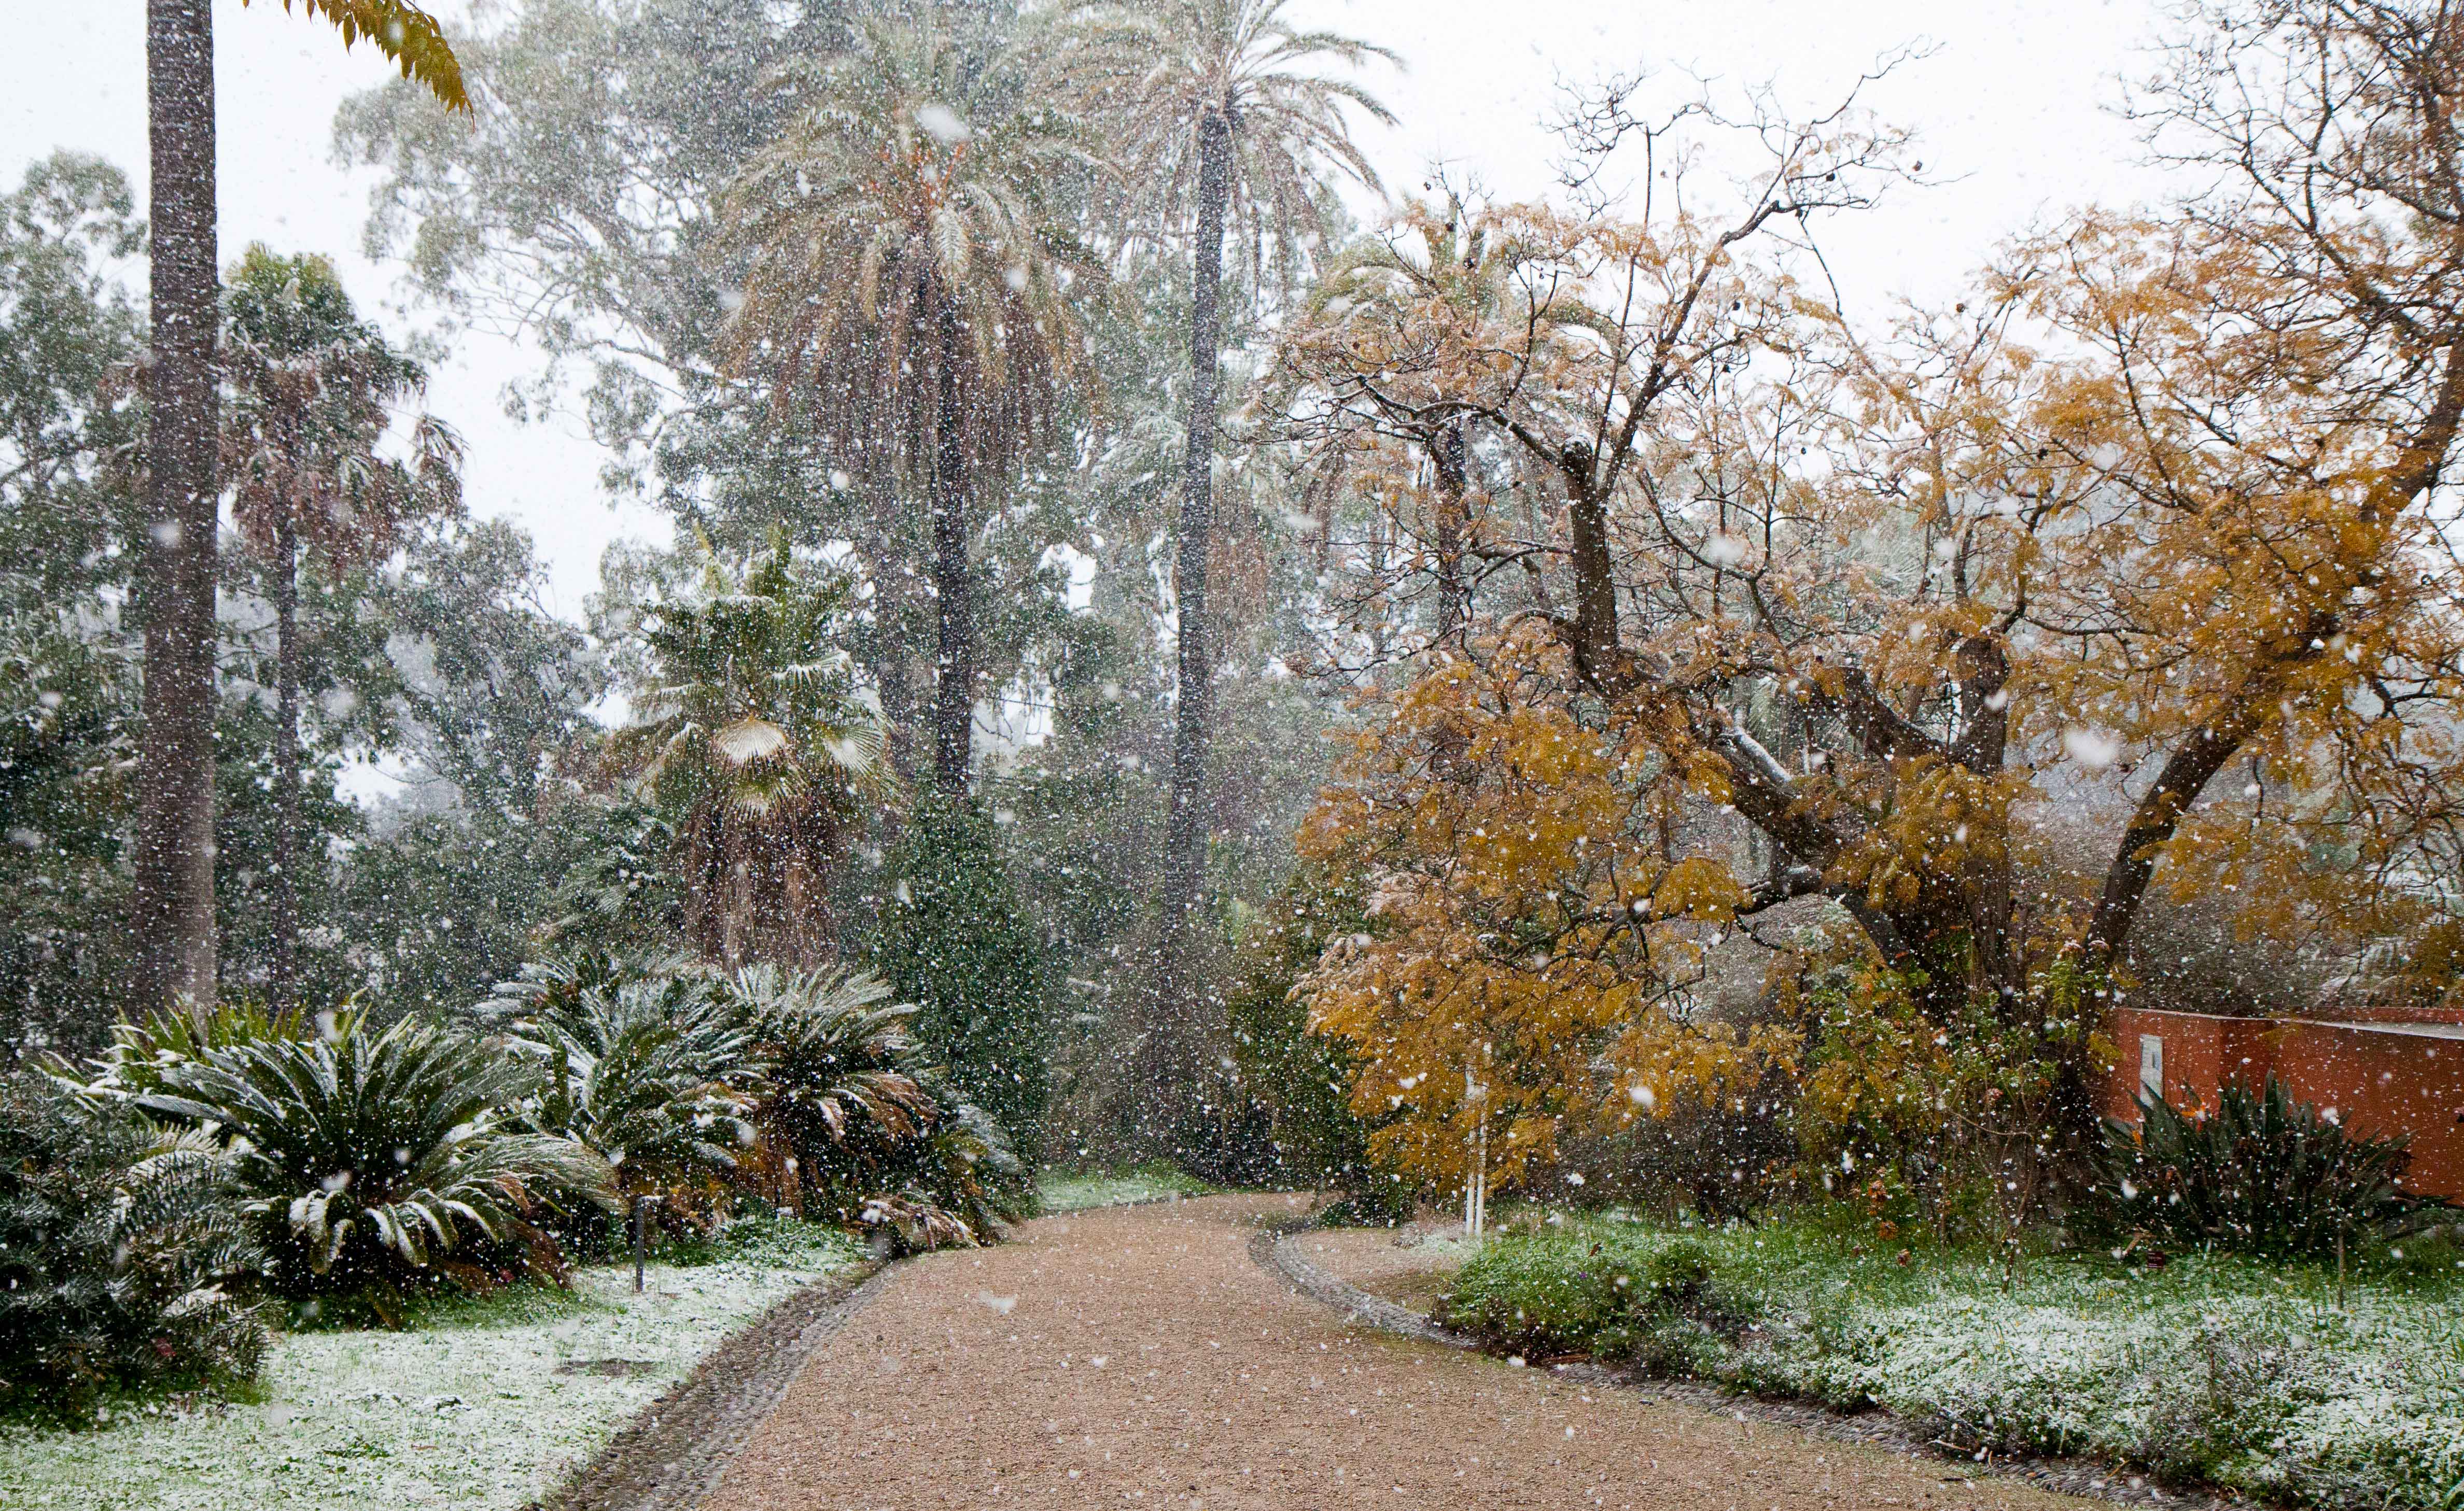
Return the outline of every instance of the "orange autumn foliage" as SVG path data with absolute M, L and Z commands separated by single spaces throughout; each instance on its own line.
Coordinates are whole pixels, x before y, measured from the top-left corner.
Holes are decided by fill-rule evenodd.
M 1732 922 L 1746 896 L 1726 864 L 1704 856 L 1664 856 L 1636 816 L 1683 791 L 1674 770 L 1648 741 L 1585 727 L 1567 706 L 1565 654 L 1544 636 L 1510 637 L 1480 660 L 1451 660 L 1377 705 L 1375 727 L 1356 738 L 1301 837 L 1302 854 L 1369 874 L 1372 931 L 1334 941 L 1301 986 L 1314 1031 L 1340 1039 L 1353 1055 L 1353 1111 L 1375 1126 L 1373 1152 L 1412 1174 L 1449 1185 L 1463 1174 L 1474 1120 L 1488 1119 L 1491 1172 L 1501 1182 L 1555 1154 L 1561 1132 L 1605 1127 L 1679 1097 L 1721 1098 L 1758 1076 L 1773 1036 L 1683 1029 L 1668 1016 L 1663 985 L 1690 970 L 1707 932 Z

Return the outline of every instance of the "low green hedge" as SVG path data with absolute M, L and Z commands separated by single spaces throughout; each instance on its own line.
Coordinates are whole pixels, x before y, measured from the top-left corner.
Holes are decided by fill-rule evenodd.
M 2334 1270 L 2202 1254 L 2180 1255 L 2160 1270 L 2123 1267 L 2101 1255 L 2039 1259 L 2014 1281 L 1990 1255 L 1882 1242 L 1809 1218 L 1709 1231 L 1569 1217 L 1533 1235 L 1497 1237 L 1462 1269 L 1441 1307 L 1446 1320 L 1498 1348 L 1536 1357 L 1575 1351 L 1657 1373 L 1702 1377 L 1754 1393 L 1813 1399 L 1848 1411 L 1883 1407 L 1969 1450 L 2091 1455 L 2164 1476 L 2339 1511 L 2455 1511 L 2464 1505 L 2464 1255 L 2443 1240 L 2418 1240 L 2380 1254 L 2359 1271 L 2340 1305 Z

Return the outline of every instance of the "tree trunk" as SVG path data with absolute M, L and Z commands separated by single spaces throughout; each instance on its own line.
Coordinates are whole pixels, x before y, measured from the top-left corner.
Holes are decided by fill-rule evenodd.
M 864 574 L 872 586 L 873 626 L 862 644 L 867 669 L 877 689 L 884 721 L 888 757 L 902 782 L 920 783 L 931 750 L 921 689 L 924 679 L 913 664 L 917 644 L 910 629 L 921 608 L 919 585 L 913 574 L 911 542 L 901 535 L 895 518 L 879 515 L 858 544 Z
M 1214 518 L 1211 482 L 1217 423 L 1223 231 L 1229 197 L 1232 146 L 1230 122 L 1212 109 L 1199 122 L 1199 157 L 1190 350 L 1192 379 L 1175 583 L 1178 676 L 1155 983 L 1155 1013 L 1141 1058 L 1142 1133 L 1152 1142 L 1167 1138 L 1195 1104 L 1199 1011 L 1190 972 L 1194 917 L 1210 827 L 1206 779 L 1213 708 L 1214 657 L 1208 640 L 1208 565 Z
M 968 572 L 967 473 L 964 440 L 963 335 L 957 307 L 944 295 L 938 317 L 940 349 L 935 444 L 930 509 L 934 544 L 934 575 L 937 604 L 936 675 L 933 714 L 935 782 L 940 791 L 953 797 L 964 794 L 968 777 L 974 704 L 974 655 L 971 583 Z
M 1618 616 L 1609 542 L 1607 503 L 1595 472 L 1595 456 L 1589 447 L 1576 442 L 1564 448 L 1558 461 L 1568 491 L 1570 558 L 1573 575 L 1575 618 L 1573 651 L 1585 675 L 1595 680 L 1608 676 L 1619 650 Z
M 2270 659 L 2252 670 L 2207 719 L 2191 730 L 2168 756 L 2155 783 L 2141 799 L 2110 863 L 2085 940 L 2091 957 L 2107 963 L 2119 958 L 2158 861 L 2160 847 L 2172 839 L 2180 821 L 2205 786 L 2277 712 L 2287 659 Z
M 275 516 L 276 647 L 275 814 L 270 918 L 272 947 L 269 1005 L 279 1013 L 298 1004 L 297 965 L 297 887 L 296 876 L 299 851 L 300 769 L 297 626 L 297 556 L 296 523 L 288 507 L 277 507 Z
M 143 747 L 139 766 L 132 924 L 139 949 L 137 989 L 141 1001 L 209 1008 L 215 993 L 213 786 L 218 294 L 215 180 L 215 124 L 210 0 L 148 0 L 147 48 L 151 157 L 150 250 L 151 361 L 148 369 L 147 517 L 142 597 L 144 631 Z
M 1467 499 L 1469 488 L 1465 421 L 1459 417 L 1446 422 L 1438 433 L 1433 450 L 1438 495 L 1437 546 L 1441 602 L 1437 638 L 1442 643 L 1459 641 L 1467 624 L 1470 611 L 1470 586 L 1463 570 L 1469 525 Z

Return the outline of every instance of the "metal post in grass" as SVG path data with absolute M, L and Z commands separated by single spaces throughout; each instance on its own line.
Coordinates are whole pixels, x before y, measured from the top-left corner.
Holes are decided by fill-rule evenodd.
M 634 1290 L 638 1295 L 645 1290 L 646 1239 L 645 1209 L 650 1198 L 637 1194 L 632 1198 L 629 1215 L 634 1269 Z

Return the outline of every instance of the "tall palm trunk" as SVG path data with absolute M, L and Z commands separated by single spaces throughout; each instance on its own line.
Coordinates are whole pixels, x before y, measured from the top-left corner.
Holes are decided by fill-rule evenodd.
M 216 522 L 217 335 L 216 149 L 210 0 L 148 0 L 147 43 L 150 127 L 151 349 L 147 454 L 149 538 L 144 547 L 142 610 L 145 635 L 143 710 L 145 724 L 135 842 L 134 932 L 139 951 L 137 987 L 142 999 L 202 1008 L 213 1000 L 216 973 L 212 821 Z
M 1195 1106 L 1200 1012 L 1190 970 L 1197 898 L 1202 877 L 1210 818 L 1206 779 L 1213 710 L 1214 648 L 1209 641 L 1208 567 L 1214 515 L 1211 484 L 1217 423 L 1223 231 L 1229 199 L 1232 143 L 1230 122 L 1220 110 L 1211 110 L 1199 121 L 1199 157 L 1191 331 L 1192 380 L 1175 586 L 1178 679 L 1156 977 L 1156 1012 L 1142 1060 L 1146 1126 L 1141 1131 L 1151 1139 L 1167 1137 Z
M 934 577 L 937 602 L 936 679 L 933 712 L 935 775 L 937 789 L 950 796 L 963 795 L 968 776 L 974 704 L 974 632 L 971 587 L 968 571 L 967 474 L 964 436 L 963 335 L 957 307 L 944 295 L 939 312 L 937 336 L 941 343 L 930 509 L 934 544 Z
M 275 757 L 275 806 L 271 895 L 271 979 L 268 1004 L 279 1012 L 297 1006 L 298 989 L 297 970 L 297 886 L 296 875 L 300 845 L 300 742 L 298 698 L 298 656 L 297 637 L 297 549 L 296 522 L 288 506 L 275 512 L 276 725 Z
M 916 645 L 908 632 L 920 600 L 919 584 L 911 570 L 910 544 L 885 511 L 876 511 L 859 545 L 864 574 L 872 586 L 873 626 L 865 644 L 866 669 L 877 689 L 884 722 L 888 758 L 903 781 L 918 782 L 931 753 L 922 696 L 923 678 L 915 666 Z

